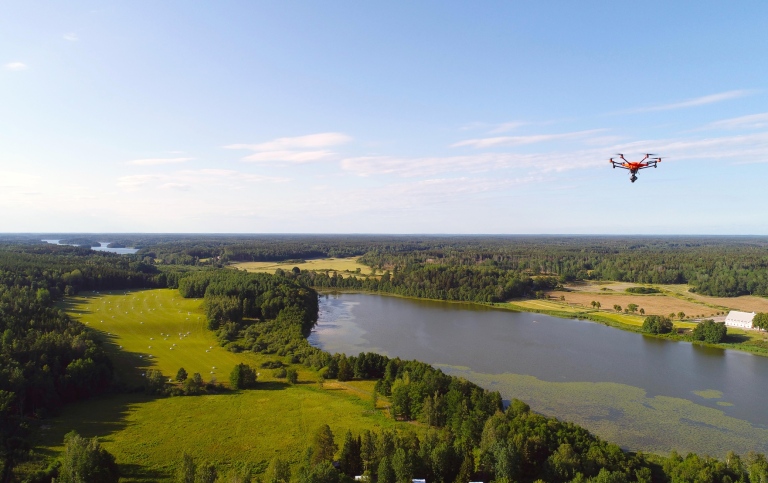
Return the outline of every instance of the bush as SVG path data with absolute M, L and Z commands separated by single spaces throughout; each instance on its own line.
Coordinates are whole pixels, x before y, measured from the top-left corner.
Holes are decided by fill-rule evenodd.
M 270 369 L 277 369 L 283 367 L 284 364 L 280 361 L 275 361 L 271 360 L 265 362 L 261 364 L 261 368 Z
M 278 378 L 285 378 L 287 377 L 287 373 L 286 369 L 281 367 L 273 372 L 273 377 Z
M 256 380 L 257 376 L 255 371 L 248 365 L 241 363 L 235 366 L 230 374 L 230 384 L 232 388 L 236 390 L 241 389 L 253 388 L 256 384 Z
M 65 450 L 57 482 L 66 483 L 94 482 L 103 483 L 118 482 L 119 478 L 118 467 L 112 454 L 100 447 L 97 438 L 85 439 L 73 430 L 65 436 Z
M 692 332 L 691 336 L 693 340 L 704 341 L 708 343 L 718 343 L 724 340 L 727 333 L 727 329 L 724 323 L 716 323 L 711 319 L 700 322 Z
M 286 374 L 287 379 L 290 384 L 296 384 L 298 380 L 298 374 L 295 368 L 291 368 L 287 369 Z
M 625 291 L 629 293 L 638 294 L 645 294 L 662 293 L 658 289 L 650 287 L 630 287 L 625 290 Z
M 657 334 L 662 334 L 671 332 L 673 328 L 673 325 L 670 319 L 662 316 L 653 315 L 645 318 L 642 328 L 643 332 Z

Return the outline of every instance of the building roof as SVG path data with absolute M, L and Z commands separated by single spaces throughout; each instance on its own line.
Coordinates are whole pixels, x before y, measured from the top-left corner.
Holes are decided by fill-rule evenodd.
M 755 312 L 745 312 L 731 310 L 726 318 L 726 321 L 730 321 L 746 323 L 751 323 L 755 315 Z

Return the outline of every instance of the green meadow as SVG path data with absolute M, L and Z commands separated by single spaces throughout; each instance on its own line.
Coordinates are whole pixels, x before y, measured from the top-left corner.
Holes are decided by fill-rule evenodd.
M 206 329 L 200 300 L 182 298 L 176 290 L 163 290 L 93 293 L 69 299 L 63 305 L 66 310 L 104 337 L 120 376 L 127 385 L 137 384 L 147 368 L 158 369 L 171 378 L 181 366 L 190 374 L 199 371 L 207 382 L 213 378 L 226 384 L 231 368 L 240 361 L 251 365 L 260 372 L 258 389 L 212 395 L 157 398 L 134 392 L 103 397 L 68 406 L 59 417 L 46 422 L 39 432 L 41 453 L 52 457 L 61 451 L 64 434 L 74 429 L 86 437 L 98 436 L 107 450 L 116 456 L 126 481 L 162 481 L 171 477 L 184 451 L 198 460 L 218 462 L 222 471 L 241 464 L 250 464 L 262 470 L 276 455 L 298 464 L 316 430 L 323 424 L 329 424 L 339 444 L 348 429 L 357 434 L 366 429 L 398 428 L 424 432 L 420 425 L 394 422 L 386 413 L 386 401 L 381 397 L 377 411 L 371 408 L 373 382 L 367 381 L 339 382 L 329 381 L 320 384 L 317 372 L 298 365 L 299 383 L 292 386 L 271 376 L 271 370 L 260 369 L 261 363 L 270 360 L 288 361 L 283 358 L 251 353 L 234 354 L 219 347 L 213 333 Z

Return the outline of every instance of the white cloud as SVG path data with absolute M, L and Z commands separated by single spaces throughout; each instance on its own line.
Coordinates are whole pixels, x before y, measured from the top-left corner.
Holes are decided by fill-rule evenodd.
M 148 166 L 170 164 L 175 164 L 187 162 L 195 159 L 196 158 L 182 157 L 176 158 L 152 158 L 140 159 L 132 160 L 125 163 L 131 165 Z
M 596 130 L 590 130 L 567 133 L 518 136 L 505 136 L 486 138 L 469 139 L 452 144 L 451 147 L 458 147 L 469 146 L 477 148 L 485 148 L 505 146 L 518 146 L 558 140 L 584 138 L 605 131 L 601 129 Z
M 721 93 L 704 96 L 679 102 L 648 107 L 635 109 L 628 112 L 644 112 L 670 110 L 700 106 L 724 101 L 746 96 L 753 92 L 749 90 L 734 90 Z
M 20 62 L 10 62 L 12 63 L 8 63 L 4 66 L 6 70 L 15 71 L 20 71 L 25 70 L 28 68 L 27 64 Z
M 717 121 L 709 124 L 704 128 L 721 129 L 759 129 L 768 127 L 768 113 L 762 113 Z
M 235 144 L 224 146 L 225 149 L 251 150 L 256 153 L 245 157 L 242 161 L 255 162 L 269 162 L 304 163 L 322 160 L 336 156 L 336 153 L 320 149 L 345 144 L 353 139 L 349 136 L 342 133 L 329 132 L 302 136 L 278 138 L 268 142 L 256 144 Z
M 79 39 L 76 33 L 72 32 L 70 32 L 63 35 L 63 39 L 67 40 L 68 41 L 78 41 Z

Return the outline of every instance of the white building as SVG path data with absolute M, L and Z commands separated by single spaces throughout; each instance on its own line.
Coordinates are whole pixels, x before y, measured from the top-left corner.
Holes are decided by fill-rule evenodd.
M 753 319 L 756 314 L 752 312 L 730 311 L 725 320 L 725 325 L 728 327 L 733 327 L 745 329 L 751 329 Z

